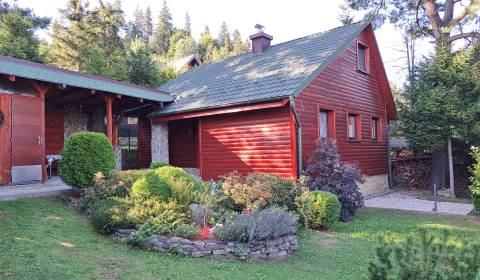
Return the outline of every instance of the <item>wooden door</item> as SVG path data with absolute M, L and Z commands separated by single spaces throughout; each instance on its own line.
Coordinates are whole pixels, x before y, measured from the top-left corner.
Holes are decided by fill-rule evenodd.
M 11 183 L 11 95 L 4 94 L 0 94 L 0 185 L 7 184 Z
M 15 96 L 12 100 L 12 135 L 11 139 L 12 145 L 12 183 L 17 183 L 31 181 L 42 180 L 44 161 L 44 139 L 42 121 L 43 123 L 43 101 L 39 98 L 33 97 Z

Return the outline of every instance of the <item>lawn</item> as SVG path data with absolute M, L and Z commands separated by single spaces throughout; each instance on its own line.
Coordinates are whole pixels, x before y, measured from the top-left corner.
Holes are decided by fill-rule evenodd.
M 390 238 L 396 240 L 404 239 L 406 235 L 422 228 L 437 232 L 448 229 L 453 231 L 454 238 L 480 239 L 480 219 L 471 217 L 432 215 L 390 210 L 362 209 L 352 223 L 338 223 L 331 232 L 303 232 L 300 239 L 302 248 L 292 256 L 281 262 L 274 263 L 264 262 L 245 262 L 233 260 L 197 259 L 153 252 L 146 252 L 132 248 L 97 234 L 93 231 L 87 219 L 66 206 L 62 201 L 55 199 L 34 199 L 11 202 L 0 202 L 0 279 L 191 279 L 365 279 L 368 262 L 372 259 L 377 242 L 377 234 L 383 232 Z

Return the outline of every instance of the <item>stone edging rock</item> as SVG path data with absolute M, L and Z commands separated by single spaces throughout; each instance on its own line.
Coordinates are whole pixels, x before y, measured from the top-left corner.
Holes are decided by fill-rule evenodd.
M 194 241 L 178 237 L 170 237 L 157 235 L 150 238 L 146 243 L 139 246 L 144 249 L 154 250 L 162 252 L 175 252 L 184 255 L 195 257 L 213 256 L 227 258 L 236 258 L 244 260 L 249 259 L 254 259 L 277 260 L 284 258 L 292 252 L 299 249 L 299 243 L 296 235 L 290 235 L 278 238 L 273 240 L 257 241 L 251 243 L 235 242 L 228 242 L 216 240 Z M 123 242 L 127 244 L 128 236 L 136 230 L 124 230 L 120 229 L 115 231 L 114 235 Z

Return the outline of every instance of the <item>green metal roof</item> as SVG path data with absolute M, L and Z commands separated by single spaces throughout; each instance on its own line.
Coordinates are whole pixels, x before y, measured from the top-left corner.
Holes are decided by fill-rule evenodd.
M 144 87 L 113 80 L 106 78 L 67 70 L 42 64 L 32 62 L 5 56 L 0 56 L 0 73 L 25 78 L 46 82 L 75 87 L 90 89 L 144 99 L 153 101 L 166 102 L 173 101 L 173 98 L 167 93 L 161 90 Z
M 170 103 L 158 111 L 151 113 L 151 116 L 161 116 L 228 106 L 276 100 L 298 95 L 331 62 L 369 25 L 370 21 L 366 20 L 274 45 L 260 53 L 248 53 L 230 58 L 214 63 L 200 65 L 161 86 L 160 90 L 167 91 L 175 97 L 175 102 Z

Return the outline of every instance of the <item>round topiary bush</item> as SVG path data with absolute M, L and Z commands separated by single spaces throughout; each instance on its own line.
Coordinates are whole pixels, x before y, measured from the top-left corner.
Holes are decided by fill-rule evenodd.
M 341 205 L 337 197 L 333 194 L 328 192 L 320 191 L 305 192 L 300 198 L 301 206 L 304 218 L 310 227 L 314 229 L 327 229 L 340 219 L 340 215 Z
M 158 168 L 154 171 L 157 176 L 167 183 L 171 190 L 172 198 L 176 200 L 180 204 L 187 205 L 196 200 L 196 195 L 197 191 L 201 188 L 200 183 L 196 181 L 194 177 L 181 168 L 169 166 L 166 166 Z
M 172 192 L 170 187 L 165 180 L 158 176 L 155 170 L 150 170 L 137 180 L 133 183 L 131 191 L 132 196 L 136 197 L 151 198 L 156 198 L 162 200 L 166 200 L 172 196 Z
M 133 226 L 127 217 L 127 210 L 124 204 L 120 199 L 116 198 L 108 198 L 103 200 L 99 200 L 92 204 L 91 209 L 91 220 L 92 224 L 96 231 L 102 234 L 110 234 L 113 230 L 121 228 L 129 228 Z
M 82 188 L 93 185 L 94 174 L 98 172 L 105 174 L 109 174 L 115 167 L 115 155 L 112 146 L 104 134 L 92 132 L 78 132 L 71 135 L 65 142 L 61 155 L 62 158 L 59 165 L 59 174 L 63 181 L 71 185 Z

